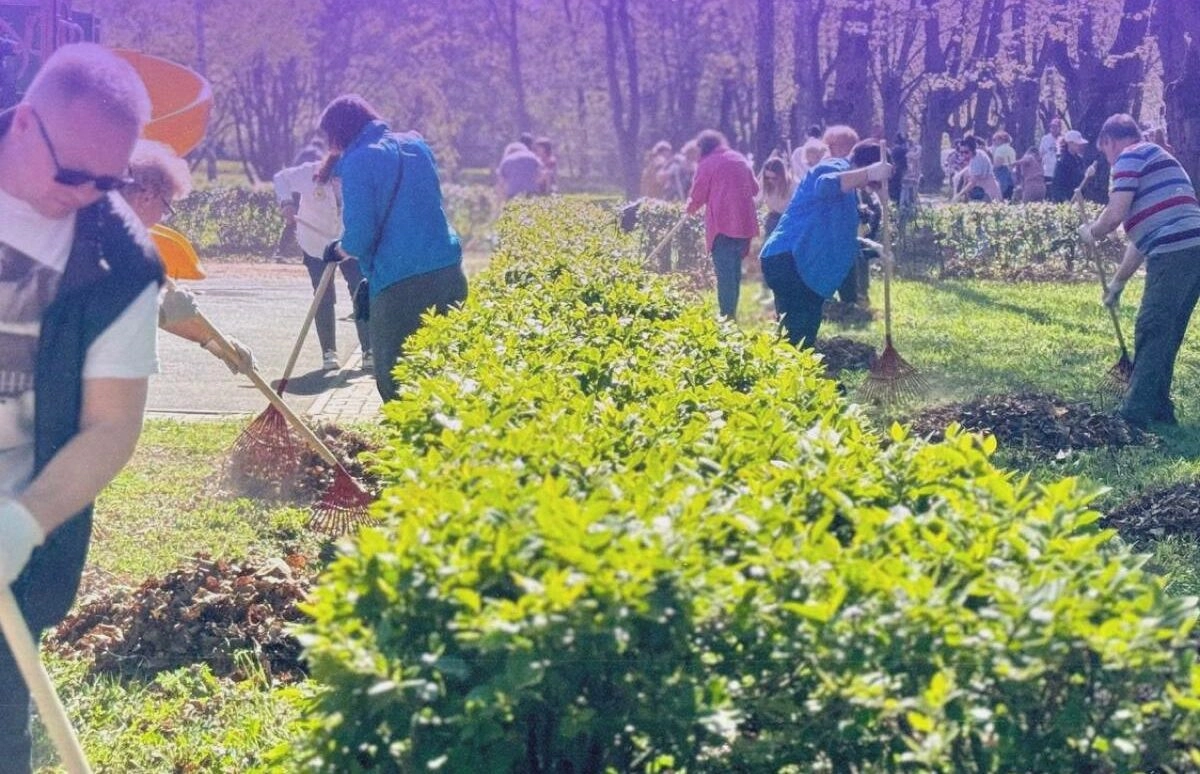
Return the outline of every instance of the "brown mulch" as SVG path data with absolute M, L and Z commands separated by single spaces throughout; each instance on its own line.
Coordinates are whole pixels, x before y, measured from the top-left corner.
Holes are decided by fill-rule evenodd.
M 293 554 L 281 559 L 235 561 L 211 560 L 201 554 L 163 578 L 150 578 L 137 588 L 110 588 L 82 596 L 74 612 L 57 627 L 47 645 L 60 655 L 92 661 L 92 671 L 142 677 L 192 664 L 206 663 L 215 674 L 240 679 L 248 677 L 233 657 L 237 651 L 250 651 L 271 679 L 284 682 L 299 680 L 306 674 L 299 642 L 285 630 L 285 625 L 304 619 L 296 604 L 304 600 L 312 587 L 312 573 L 304 556 Z
M 826 371 L 830 376 L 835 377 L 845 371 L 868 370 L 874 362 L 877 354 L 875 348 L 867 344 L 844 337 L 832 337 L 818 340 L 813 351 L 822 355 Z
M 1116 529 L 1124 539 L 1132 542 L 1155 541 L 1172 536 L 1200 536 L 1200 481 L 1186 482 L 1131 498 L 1107 513 L 1103 521 L 1104 526 Z
M 1083 402 L 1068 402 L 1055 396 L 1033 393 L 989 397 L 931 408 L 918 414 L 909 422 L 914 433 L 935 440 L 942 440 L 947 425 L 956 422 L 968 430 L 994 435 L 1001 446 L 1019 448 L 1044 456 L 1060 456 L 1067 452 L 1108 447 L 1112 448 L 1147 443 L 1153 436 L 1130 425 L 1114 414 L 1102 412 Z
M 247 436 L 238 439 L 228 457 L 224 471 L 224 484 L 233 493 L 261 500 L 287 502 L 309 502 L 319 498 L 334 481 L 335 470 L 293 432 L 287 436 L 289 445 L 279 446 L 246 443 Z M 361 434 L 330 424 L 321 424 L 312 429 L 353 477 L 362 483 L 367 490 L 377 492 L 379 485 L 378 479 L 358 458 L 362 452 L 375 451 L 379 448 Z

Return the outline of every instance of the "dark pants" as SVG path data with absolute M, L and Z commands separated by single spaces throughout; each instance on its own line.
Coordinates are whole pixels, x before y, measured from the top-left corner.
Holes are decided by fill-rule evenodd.
M 740 295 L 742 260 L 748 249 L 750 240 L 746 238 L 734 238 L 719 234 L 714 239 L 712 255 L 716 277 L 719 312 L 722 317 L 735 319 Z
M 838 289 L 838 298 L 842 303 L 849 304 L 868 303 L 870 272 L 869 261 L 861 250 L 853 262 L 848 273 Z
M 91 533 L 91 516 L 80 516 L 59 527 L 33 555 L 21 575 L 11 588 L 36 642 L 40 641 L 41 632 L 54 626 L 64 618 L 75 599 Z M 26 774 L 31 771 L 32 738 L 30 733 L 31 707 L 30 695 L 4 638 L 0 636 L 0 774 Z
M 802 342 L 811 347 L 816 340 L 822 317 L 824 298 L 806 285 L 797 272 L 793 257 L 789 252 L 762 258 L 763 278 L 774 294 L 776 310 L 790 343 L 797 346 Z
M 432 308 L 438 314 L 445 314 L 452 307 L 465 301 L 468 294 L 467 280 L 459 264 L 402 280 L 386 287 L 371 298 L 369 326 L 375 361 L 375 377 L 378 391 L 385 402 L 395 397 L 397 391 L 391 371 L 401 355 L 404 343 L 420 326 L 421 316 Z
M 1146 265 L 1146 285 L 1136 321 L 1135 336 L 1135 365 L 1129 391 L 1119 413 L 1133 423 L 1144 424 L 1150 421 L 1172 421 L 1175 415 L 1170 390 L 1175 362 L 1192 313 L 1200 296 L 1200 248 L 1191 248 L 1148 259 Z
M 322 352 L 336 350 L 335 289 L 331 283 L 318 306 L 314 322 L 318 339 Z M 350 258 L 340 262 L 339 269 L 346 283 L 352 299 L 362 277 L 357 259 Z M 304 254 L 304 262 L 315 292 L 326 264 L 318 257 Z M 356 320 L 355 324 L 359 343 L 364 354 L 371 350 L 369 327 L 365 321 Z
M 782 213 L 771 211 L 769 211 L 764 220 L 764 234 L 763 238 L 764 242 L 772 235 L 782 217 Z
M 31 705 L 29 692 L 20 674 L 6 642 L 0 639 L 0 774 L 25 774 L 31 770 L 31 759 L 32 741 L 30 733 Z

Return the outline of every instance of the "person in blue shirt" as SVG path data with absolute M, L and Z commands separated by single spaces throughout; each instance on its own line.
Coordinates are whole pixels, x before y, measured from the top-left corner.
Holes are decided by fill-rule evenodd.
M 349 94 L 336 97 L 323 111 L 319 126 L 327 138 L 332 153 L 342 154 L 334 173 L 341 178 L 344 230 L 340 242 L 331 243 L 322 256 L 327 261 L 339 261 L 350 255 L 356 257 L 369 288 L 369 331 L 374 355 L 376 387 L 385 402 L 396 396 L 392 370 L 408 337 L 419 328 L 422 315 L 431 309 L 440 315 L 466 300 L 469 288 L 463 271 L 461 243 L 445 214 L 436 161 L 430 148 L 418 134 L 392 132 L 376 111 L 361 95 Z
M 774 295 L 776 309 L 790 344 L 813 346 L 819 329 L 824 301 L 837 290 L 852 268 L 859 249 L 858 236 L 859 217 L 857 189 L 870 185 L 879 187 L 891 177 L 893 167 L 882 159 L 879 144 L 871 140 L 860 143 L 857 133 L 849 126 L 831 126 L 824 132 L 823 141 L 829 148 L 830 155 L 813 168 L 797 188 L 776 229 L 765 242 L 760 252 L 764 279 Z

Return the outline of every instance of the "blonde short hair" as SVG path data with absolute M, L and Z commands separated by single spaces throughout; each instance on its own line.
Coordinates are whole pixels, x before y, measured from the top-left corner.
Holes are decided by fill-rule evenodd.
M 859 141 L 859 136 L 853 128 L 847 125 L 836 125 L 826 128 L 822 140 L 829 149 L 831 155 L 842 157 L 848 156 L 854 147 Z
M 88 100 L 101 107 L 115 123 L 132 129 L 139 133 L 151 117 L 151 104 L 145 85 L 132 66 L 105 47 L 91 43 L 78 43 L 61 46 L 46 61 L 28 88 L 25 101 L 35 104 L 52 104 L 65 107 L 78 100 Z

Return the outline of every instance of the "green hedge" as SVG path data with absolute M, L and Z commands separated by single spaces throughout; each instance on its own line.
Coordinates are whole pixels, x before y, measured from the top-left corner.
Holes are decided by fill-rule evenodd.
M 400 397 L 385 408 L 391 440 L 376 462 L 387 487 L 375 511 L 384 521 L 344 544 L 307 608 L 313 620 L 300 631 L 319 690 L 302 747 L 277 754 L 288 770 L 501 772 L 1126 771 L 1200 763 L 1200 677 L 1189 635 L 1196 601 L 1169 597 L 1135 558 L 1095 527 L 1090 494 L 1071 481 L 1040 488 L 991 466 L 992 441 L 953 432 L 939 445 L 913 441 L 896 427 L 882 437 L 834 389 L 809 354 L 714 320 L 668 281 L 640 269 L 637 239 L 615 231 L 610 211 L 549 201 L 508 208 L 499 223 L 500 249 L 462 312 L 428 321 L 397 368 Z
M 273 255 L 284 223 L 273 191 L 268 188 L 214 187 L 195 191 L 175 206 L 176 213 L 169 224 L 188 237 L 201 255 L 209 257 L 250 255 L 264 257 Z M 490 228 L 495 208 L 494 195 L 489 187 L 446 184 L 443 188 L 444 204 L 447 215 L 462 238 L 464 245 L 486 236 Z
M 1072 204 L 1034 203 L 1015 205 L 964 204 L 927 207 L 921 210 L 914 223 L 913 248 L 897 257 L 900 263 L 922 261 L 935 264 L 941 277 L 961 277 L 1012 280 L 1097 280 L 1094 267 L 1087 259 L 1076 234 L 1081 221 L 1076 206 Z M 1101 242 L 1100 253 L 1109 276 L 1122 255 L 1123 244 L 1114 237 Z M 1095 205 L 1088 205 L 1089 216 L 1094 218 L 1100 209 Z

